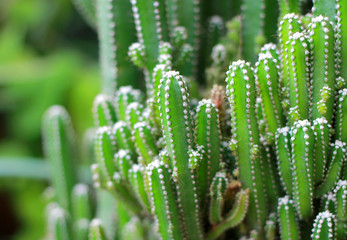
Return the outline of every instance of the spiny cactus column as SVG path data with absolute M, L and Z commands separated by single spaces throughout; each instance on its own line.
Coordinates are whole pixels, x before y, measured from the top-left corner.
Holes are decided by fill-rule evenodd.
M 178 205 L 180 209 L 187 238 L 196 239 L 202 238 L 202 228 L 199 217 L 199 210 L 197 189 L 196 184 L 196 180 L 192 174 L 192 170 L 189 166 L 189 159 L 188 150 L 193 147 L 193 136 L 188 106 L 189 106 L 189 95 L 185 83 L 177 72 L 169 71 L 164 76 L 159 87 L 159 102 L 162 122 L 163 132 L 165 139 L 167 148 L 170 156 L 174 179 L 176 183 L 177 191 Z
M 255 219 L 258 223 L 260 228 L 263 226 L 267 212 L 266 199 L 262 173 L 263 166 L 260 151 L 259 135 L 257 121 L 254 107 L 255 105 L 255 79 L 250 64 L 243 61 L 232 62 L 227 73 L 227 94 L 231 103 L 232 119 L 232 144 L 234 148 L 240 174 L 240 179 L 247 188 L 251 189 L 249 217 L 248 218 L 249 222 L 254 224 Z

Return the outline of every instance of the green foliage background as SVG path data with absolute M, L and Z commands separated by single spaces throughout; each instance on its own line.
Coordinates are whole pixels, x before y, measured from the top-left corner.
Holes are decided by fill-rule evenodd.
M 91 111 L 92 100 L 99 91 L 99 83 L 97 37 L 94 31 L 87 26 L 76 11 L 70 0 L 49 1 L 45 0 L 5 0 L 0 2 L 0 127 L 0 163 L 13 163 L 16 159 L 29 158 L 41 158 L 41 138 L 40 134 L 42 113 L 50 106 L 54 104 L 64 105 L 72 115 L 77 132 L 81 133 L 92 124 L 91 114 L 85 114 Z M 43 236 L 45 224 L 42 193 L 47 183 L 29 178 L 23 179 L 4 178 L 6 171 L 0 167 L 0 201 L 7 204 L 0 208 L 0 239 L 38 239 Z M 44 176 L 44 172 L 37 175 Z M 10 169 L 16 171 L 21 169 Z

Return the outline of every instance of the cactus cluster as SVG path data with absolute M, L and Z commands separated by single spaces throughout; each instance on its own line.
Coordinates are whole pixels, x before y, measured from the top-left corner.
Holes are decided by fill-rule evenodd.
M 45 152 L 52 165 L 54 194 L 48 207 L 49 227 L 48 239 L 88 239 L 93 240 L 116 239 L 187 239 L 191 240 L 206 239 L 283 239 L 344 240 L 347 236 L 347 90 L 345 80 L 347 76 L 347 2 L 343 0 L 314 0 L 312 11 L 301 16 L 302 0 L 278 0 L 278 8 L 270 7 L 277 2 L 273 0 L 218 1 L 208 4 L 219 7 L 217 15 L 206 20 L 208 27 L 203 29 L 203 15 L 209 1 L 187 0 L 97 0 L 95 9 L 92 0 L 75 2 L 78 6 L 98 31 L 100 46 L 100 56 L 104 91 L 95 98 L 93 109 L 95 129 L 87 138 L 86 151 L 93 154 L 91 168 L 94 191 L 77 181 L 75 164 L 76 154 L 75 139 L 68 114 L 62 107 L 54 106 L 48 110 L 44 118 L 43 131 Z M 213 88 L 201 94 L 197 85 L 207 65 L 206 71 L 207 83 Z M 231 14 L 230 7 L 240 7 L 241 17 Z M 278 36 L 277 43 L 262 44 L 273 39 L 273 34 Z M 211 55 L 208 61 L 200 57 Z

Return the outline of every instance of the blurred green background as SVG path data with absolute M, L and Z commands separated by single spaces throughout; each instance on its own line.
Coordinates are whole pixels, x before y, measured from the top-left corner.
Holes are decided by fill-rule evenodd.
M 46 168 L 42 168 L 41 136 L 40 131 L 42 114 L 50 106 L 54 104 L 64 105 L 68 110 L 73 120 L 73 124 L 79 136 L 92 124 L 91 112 L 92 100 L 99 91 L 99 78 L 97 37 L 94 30 L 90 28 L 76 11 L 70 0 L 0 0 L 0 7 L 0 174 L 0 239 L 4 240 L 11 239 L 35 240 L 43 238 L 45 229 L 44 206 L 42 193 L 47 186 L 47 178 L 48 174 Z M 32 161 L 39 161 L 40 168 L 33 168 L 34 172 L 33 176 L 24 178 L 14 176 L 30 169 Z M 16 160 L 27 161 L 29 165 L 21 164 L 16 164 Z

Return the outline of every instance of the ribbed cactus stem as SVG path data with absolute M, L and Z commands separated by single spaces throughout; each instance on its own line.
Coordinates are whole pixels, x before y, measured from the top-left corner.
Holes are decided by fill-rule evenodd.
M 289 127 L 284 127 L 278 129 L 275 136 L 275 142 L 276 150 L 277 164 L 282 185 L 283 185 L 284 189 L 289 196 L 293 196 L 292 170 L 291 154 L 290 131 Z
M 155 142 L 155 138 L 153 136 L 150 126 L 145 122 L 139 122 L 134 125 L 133 135 L 134 141 L 138 155 L 140 156 L 139 161 L 145 165 L 146 165 L 152 161 L 153 161 L 154 157 L 159 153 L 158 147 Z
M 52 172 L 52 181 L 56 194 L 56 200 L 60 205 L 63 208 L 70 213 L 72 213 L 71 199 L 72 189 L 76 182 L 75 161 L 76 161 L 74 132 L 71 125 L 71 121 L 70 117 L 64 108 L 60 106 L 52 106 L 45 114 L 43 118 L 43 140 L 45 157 L 50 161 Z
M 107 95 L 103 94 L 100 94 L 95 97 L 95 99 L 93 103 L 93 113 L 95 126 L 101 127 L 104 126 L 112 126 L 116 121 L 116 117 L 115 110 L 113 104 L 111 100 Z
M 295 32 L 302 32 L 303 28 L 300 17 L 293 13 L 289 13 L 284 16 L 279 25 L 279 44 L 281 65 L 282 85 L 283 89 L 282 90 L 284 94 L 285 99 L 289 99 L 289 82 L 290 78 L 289 74 L 291 71 L 291 65 L 289 64 L 291 60 L 290 55 L 291 46 L 289 43 L 289 37 Z
M 336 239 L 335 232 L 336 223 L 335 222 L 335 216 L 331 213 L 329 211 L 325 211 L 319 213 L 316 218 L 313 227 L 313 231 L 311 236 L 313 240 L 331 240 Z
M 115 106 L 117 119 L 123 121 L 127 121 L 127 116 L 126 111 L 129 104 L 133 102 L 138 102 L 140 103 L 142 99 L 142 93 L 138 90 L 134 89 L 130 86 L 124 86 L 126 87 L 121 87 L 116 93 L 114 103 Z
M 137 164 L 133 164 L 131 169 L 129 171 L 129 181 L 131 185 L 134 190 L 136 195 L 141 203 L 147 210 L 149 213 L 150 211 L 150 203 L 148 193 L 148 191 L 145 179 L 145 168 L 143 165 Z
M 91 197 L 90 192 L 87 185 L 81 183 L 74 186 L 72 194 L 72 200 L 73 208 L 74 212 L 73 215 L 74 220 L 82 219 L 91 220 L 92 216 L 92 201 Z
M 90 222 L 89 231 L 89 235 L 88 240 L 108 240 L 107 236 L 106 236 L 104 228 L 100 220 L 98 219 L 93 219 L 91 223 Z
M 165 140 L 167 149 L 170 156 L 174 179 L 176 183 L 178 198 L 178 204 L 181 211 L 183 222 L 185 229 L 187 238 L 196 239 L 202 238 L 202 231 L 199 216 L 200 211 L 198 204 L 198 199 L 196 181 L 189 166 L 189 155 L 188 150 L 192 147 L 193 141 L 193 136 L 191 123 L 191 119 L 189 111 L 189 95 L 187 91 L 186 84 L 182 79 L 178 72 L 170 71 L 163 76 L 159 88 L 159 103 L 162 123 L 163 133 Z
M 307 37 L 304 33 L 300 32 L 296 32 L 289 36 L 289 50 L 288 55 L 289 75 L 288 73 L 289 79 L 288 83 L 289 93 L 289 102 L 292 109 L 297 107 L 299 119 L 310 119 L 310 89 L 309 85 L 310 81 L 310 50 L 308 41 Z M 291 123 L 293 123 L 293 119 L 291 119 Z
M 168 166 L 159 160 L 155 160 L 148 165 L 146 169 L 149 181 L 149 190 L 151 198 L 152 212 L 155 213 L 159 227 L 159 232 L 163 240 L 176 239 L 183 239 L 183 236 L 180 225 L 180 220 L 179 209 L 177 205 L 176 198 L 176 193 L 174 192 L 173 183 L 171 179 L 171 173 Z
M 134 102 L 129 104 L 126 110 L 126 117 L 128 125 L 130 129 L 133 129 L 135 124 L 144 120 L 144 116 L 143 115 L 144 109 L 143 105 L 137 102 Z
M 329 146 L 331 135 L 331 131 L 332 127 L 324 117 L 320 118 L 318 118 L 313 121 L 313 126 L 315 137 L 314 160 L 314 169 L 315 173 L 314 180 L 315 184 L 320 183 L 322 180 L 325 174 L 326 170 L 326 165 L 328 161 L 329 151 Z
M 312 215 L 313 205 L 313 183 L 314 179 L 313 164 L 314 140 L 314 134 L 309 121 L 307 120 L 302 120 L 295 122 L 291 130 L 291 152 L 292 158 L 293 180 L 293 197 L 295 204 L 296 209 L 301 220 L 308 218 Z
M 318 16 L 321 15 L 327 17 L 328 17 L 329 21 L 334 22 L 332 23 L 336 24 L 336 17 L 335 19 L 336 13 L 336 0 L 313 0 L 313 5 L 312 12 L 314 16 Z
M 347 185 L 347 181 L 345 180 L 339 180 L 333 192 L 335 199 L 336 199 L 335 210 L 336 215 L 337 219 L 337 238 L 340 239 L 346 239 L 347 235 Z
M 244 186 L 250 189 L 250 207 L 248 220 L 254 224 L 255 219 L 261 227 L 264 224 L 267 212 L 265 191 L 263 182 L 262 169 L 263 169 L 261 155 L 259 152 L 260 142 L 257 121 L 254 107 L 256 99 L 255 92 L 255 79 L 250 64 L 243 61 L 232 62 L 227 73 L 226 83 L 227 81 L 227 93 L 231 104 L 232 126 L 232 134 L 233 136 L 237 162 L 240 175 L 240 179 Z
M 294 202 L 288 197 L 290 196 L 286 196 L 282 198 L 279 198 L 278 207 L 278 219 L 280 231 L 281 240 L 299 240 L 300 238 L 300 234 L 298 220 L 296 215 L 296 211 L 294 207 Z
M 337 104 L 336 123 L 335 131 L 336 139 L 338 139 L 342 141 L 343 142 L 347 142 L 347 128 L 344 126 L 347 126 L 347 113 L 346 115 L 347 107 L 347 88 L 344 88 L 338 92 L 337 100 L 338 100 Z
M 157 62 L 159 55 L 159 44 L 162 39 L 161 35 L 161 31 L 159 9 L 159 2 L 154 0 L 140 1 L 142 0 L 131 0 L 132 7 L 137 33 L 138 40 L 144 47 L 145 56 L 146 60 L 146 67 L 148 72 L 151 73 Z
M 316 191 L 316 195 L 319 197 L 331 190 L 335 185 L 340 177 L 342 172 L 343 166 L 347 160 L 347 147 L 346 143 L 336 140 L 331 149 L 331 157 L 327 172 L 324 179 L 323 180 L 322 184 L 317 187 Z
M 118 121 L 112 128 L 112 135 L 115 140 L 115 145 L 117 149 L 120 149 L 129 150 L 133 157 L 134 161 L 136 161 L 137 154 L 134 142 L 132 140 L 132 136 L 131 131 L 128 127 L 126 123 L 122 121 Z
M 209 187 L 212 179 L 219 170 L 221 161 L 221 132 L 220 132 L 218 111 L 214 105 L 211 100 L 201 100 L 197 108 L 196 125 L 196 140 L 196 144 L 203 147 L 203 158 L 198 168 L 198 177 L 197 177 L 199 193 L 201 200 L 202 206 L 206 205 L 207 196 Z
M 71 226 L 72 226 L 70 217 L 69 216 L 66 211 L 61 208 L 56 206 L 51 209 L 49 213 L 49 228 L 54 239 L 59 240 L 70 240 L 74 239 L 73 236 L 73 232 Z
M 279 64 L 276 59 L 272 57 L 271 53 L 260 53 L 258 61 L 256 64 L 255 73 L 258 90 L 261 97 L 261 101 L 263 113 L 264 118 L 266 126 L 266 131 L 273 136 L 275 135 L 277 129 L 285 126 L 285 120 L 284 116 L 282 112 L 282 106 L 280 94 L 281 89 L 281 85 L 279 75 Z
M 343 0 L 336 0 L 336 17 L 337 21 L 336 30 L 336 39 L 338 63 L 338 70 L 340 71 L 340 75 L 343 79 L 347 79 L 347 60 L 346 62 L 347 54 L 347 17 L 345 16 L 347 12 L 347 2 Z M 343 86 L 346 87 L 346 84 Z
M 335 77 L 336 79 L 335 70 L 335 46 L 334 29 L 327 17 L 319 16 L 312 19 L 310 25 L 309 24 L 310 45 L 312 56 L 312 74 L 311 78 L 312 82 L 312 118 L 314 119 L 319 118 L 324 116 L 327 120 L 329 124 L 331 124 L 334 110 L 334 97 L 328 95 L 325 100 L 321 93 L 323 87 L 328 87 L 333 94 L 335 91 Z M 320 102 L 324 102 L 326 106 L 326 112 L 320 110 Z

